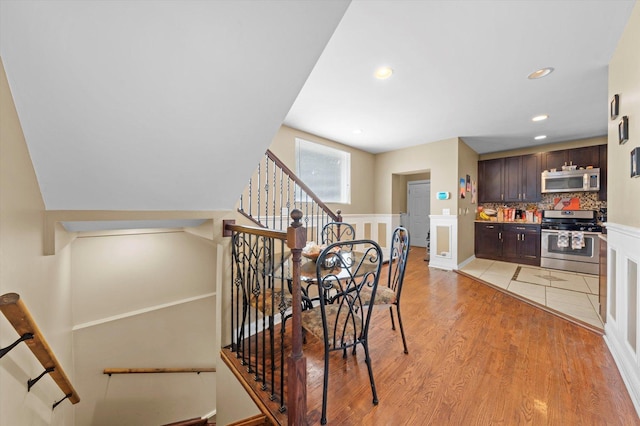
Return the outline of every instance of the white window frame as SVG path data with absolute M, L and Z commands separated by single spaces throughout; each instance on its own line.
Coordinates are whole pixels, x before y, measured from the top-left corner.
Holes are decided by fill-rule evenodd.
M 323 202 L 327 203 L 350 204 L 351 200 L 350 182 L 351 178 L 350 169 L 350 153 L 345 151 L 334 148 L 302 139 L 296 137 L 295 142 L 296 172 L 298 176 Z M 338 182 L 335 184 L 339 186 L 339 191 L 332 190 L 329 194 L 322 186 L 322 182 L 318 182 L 314 176 L 321 174 L 327 174 L 328 168 L 331 172 L 331 176 L 337 177 Z M 304 164 L 304 155 L 330 157 L 336 160 L 335 170 L 332 170 L 332 165 L 327 162 L 313 161 L 317 168 L 301 170 L 301 164 Z M 305 201 L 300 199 L 301 194 L 296 192 L 296 201 Z

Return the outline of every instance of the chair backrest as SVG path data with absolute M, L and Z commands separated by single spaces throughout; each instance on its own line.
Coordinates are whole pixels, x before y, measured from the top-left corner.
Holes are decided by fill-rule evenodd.
M 381 247 L 373 240 L 353 240 L 351 241 L 341 241 L 331 244 L 321 252 L 316 262 L 317 279 L 321 313 L 324 330 L 325 345 L 330 349 L 342 349 L 352 346 L 367 339 L 372 307 L 363 310 L 366 300 L 370 297 L 373 302 L 378 284 L 383 258 Z M 368 295 L 361 294 L 363 288 L 369 288 Z
M 393 232 L 391 242 L 389 262 L 388 279 L 387 283 L 388 287 L 395 291 L 396 295 L 396 300 L 399 300 L 405 273 L 406 264 L 408 257 L 410 245 L 410 238 L 407 229 L 403 227 L 397 227 Z
M 347 223 L 341 222 L 330 222 L 323 226 L 321 233 L 321 244 L 331 244 L 340 241 L 348 241 L 355 240 L 355 230 L 353 226 Z

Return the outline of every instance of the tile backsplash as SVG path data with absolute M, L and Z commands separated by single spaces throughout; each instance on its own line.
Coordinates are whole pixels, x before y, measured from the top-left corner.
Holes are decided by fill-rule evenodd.
M 606 201 L 602 201 L 598 200 L 598 192 L 578 192 L 576 193 L 564 193 L 542 194 L 542 200 L 538 202 L 534 203 L 511 202 L 507 203 L 479 203 L 482 207 L 496 209 L 502 206 L 525 210 L 529 208 L 535 207 L 539 210 L 548 210 L 553 209 L 554 201 L 555 198 L 572 198 L 577 197 L 580 201 L 580 210 L 597 210 L 608 207 Z

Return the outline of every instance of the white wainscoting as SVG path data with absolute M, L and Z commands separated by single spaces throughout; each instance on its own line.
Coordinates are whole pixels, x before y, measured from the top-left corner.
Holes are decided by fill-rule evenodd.
M 640 413 L 640 285 L 640 229 L 612 223 L 607 223 L 607 317 L 605 327 L 605 340 L 614 358 L 638 413 Z
M 458 218 L 454 215 L 430 215 L 430 255 L 429 266 L 446 270 L 452 270 L 457 269 L 457 264 Z
M 356 239 L 371 239 L 377 242 L 381 247 L 386 258 L 388 255 L 388 247 L 394 229 L 400 225 L 400 214 L 342 214 L 343 221 L 354 226 L 356 230 Z M 379 230 L 382 224 L 384 231 L 384 236 Z

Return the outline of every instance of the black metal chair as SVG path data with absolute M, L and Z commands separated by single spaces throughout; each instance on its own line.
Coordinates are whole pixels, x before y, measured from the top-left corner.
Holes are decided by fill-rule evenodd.
M 392 328 L 394 331 L 396 329 L 394 320 L 393 309 L 395 305 L 404 348 L 404 353 L 408 354 L 407 345 L 401 317 L 400 302 L 401 294 L 410 245 L 410 239 L 408 231 L 403 227 L 397 227 L 392 234 L 389 260 L 388 265 L 388 277 L 386 285 L 379 285 L 376 296 L 372 304 L 377 305 L 385 305 L 389 306 Z M 363 295 L 367 305 L 371 303 L 366 295 L 367 289 Z
M 323 226 L 321 233 L 321 244 L 331 244 L 340 241 L 344 241 L 355 240 L 355 230 L 353 226 L 347 223 L 341 222 L 329 222 Z
M 327 397 L 330 353 L 334 351 L 343 351 L 344 358 L 348 348 L 352 348 L 352 352 L 355 356 L 357 345 L 362 345 L 364 349 L 374 404 L 379 404 L 372 370 L 368 344 L 368 331 L 373 306 L 365 309 L 362 290 L 368 288 L 367 299 L 374 303 L 383 259 L 382 252 L 377 242 L 366 240 L 352 240 L 333 243 L 323 250 L 316 262 L 318 293 L 320 302 L 318 306 L 302 312 L 302 326 L 304 330 L 320 339 L 324 342 L 324 371 L 323 394 L 321 423 L 326 425 Z

